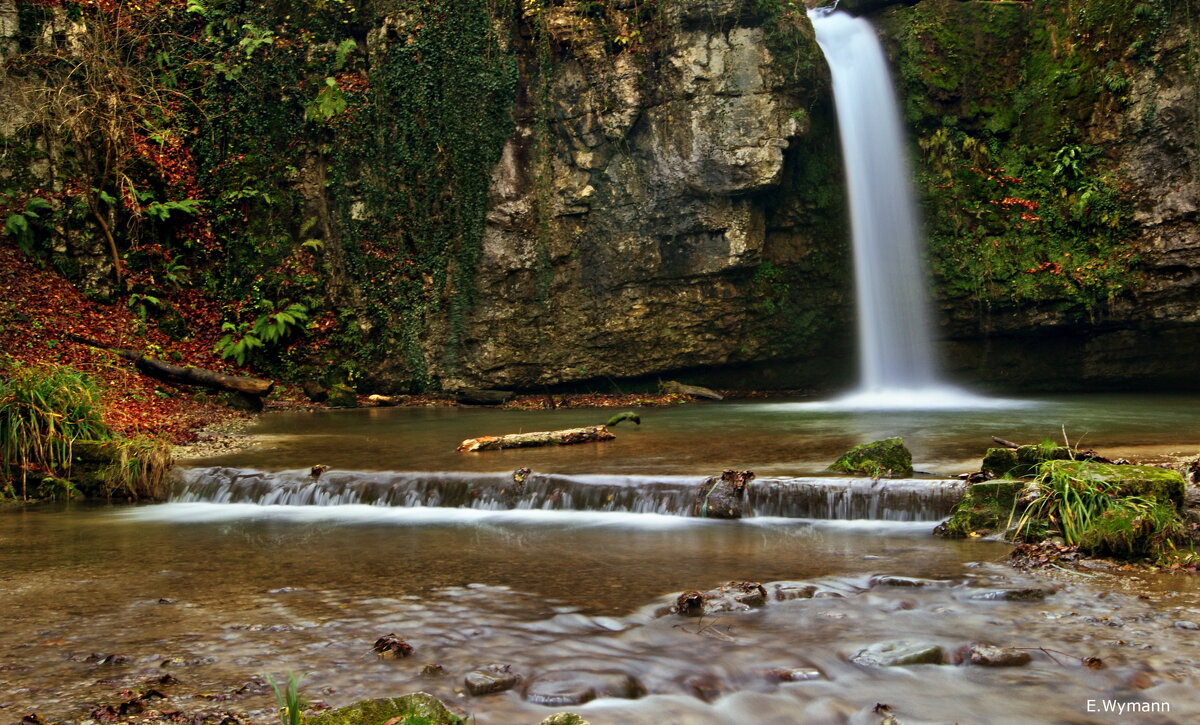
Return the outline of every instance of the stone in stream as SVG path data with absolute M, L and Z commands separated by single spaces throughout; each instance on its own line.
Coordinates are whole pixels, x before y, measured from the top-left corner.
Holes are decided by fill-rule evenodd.
M 773 588 L 773 597 L 778 601 L 786 601 L 798 599 L 808 599 L 813 598 L 818 591 L 818 586 L 811 584 L 788 582 L 781 582 L 775 584 Z
M 373 651 L 382 659 L 398 659 L 408 657 L 413 653 L 414 649 L 411 645 L 404 640 L 398 637 L 392 632 L 377 639 L 372 648 Z
M 779 683 L 788 682 L 799 682 L 820 679 L 824 676 L 819 669 L 811 667 L 780 667 L 770 669 L 763 672 L 764 677 L 770 681 Z
M 685 592 L 677 597 L 674 605 L 659 611 L 657 615 L 672 614 L 694 617 L 724 612 L 746 611 L 763 606 L 767 603 L 767 592 L 760 583 L 745 581 L 740 582 L 736 581 L 706 592 L 692 591 Z
M 307 718 L 308 725 L 380 725 L 384 723 L 415 722 L 444 723 L 448 725 L 454 723 L 466 723 L 465 718 L 460 717 L 448 709 L 446 705 L 432 695 L 422 692 L 418 692 L 400 697 L 375 699 L 361 702 L 342 708 Z
M 1022 588 L 1020 589 L 1009 589 L 985 591 L 971 595 L 969 599 L 980 601 L 1006 601 L 1019 602 L 1040 601 L 1055 592 L 1040 588 Z
M 740 519 L 743 514 L 746 487 L 756 476 L 751 470 L 737 471 L 727 469 L 719 476 L 710 477 L 698 486 L 691 512 L 692 516 L 720 519 Z
M 924 664 L 942 664 L 944 660 L 943 652 L 940 646 L 926 643 L 899 640 L 895 641 L 877 643 L 861 650 L 850 659 L 853 663 L 864 666 L 879 667 L 904 666 Z
M 1025 666 L 1033 659 L 1028 651 L 978 643 L 968 645 L 963 660 L 967 663 L 974 666 L 1003 667 Z
M 524 694 L 526 701 L 550 707 L 580 705 L 600 697 L 611 697 L 627 699 L 636 699 L 646 694 L 646 690 L 636 678 L 624 672 L 613 671 L 560 670 L 543 673 L 533 678 L 525 688 Z
M 501 692 L 514 688 L 522 681 L 521 675 L 513 671 L 511 665 L 503 664 L 491 664 L 466 674 L 464 683 L 468 692 L 473 696 L 478 696 Z
M 869 476 L 873 478 L 886 477 L 898 478 L 911 476 L 913 472 L 911 452 L 907 449 L 901 437 L 893 437 L 856 446 L 844 454 L 828 467 L 830 471 Z

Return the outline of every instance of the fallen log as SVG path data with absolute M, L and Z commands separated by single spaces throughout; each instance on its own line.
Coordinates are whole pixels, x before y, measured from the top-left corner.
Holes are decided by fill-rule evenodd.
M 66 337 L 72 341 L 100 349 L 108 350 L 127 360 L 132 361 L 138 370 L 148 376 L 172 385 L 189 385 L 236 393 L 259 398 L 270 393 L 274 387 L 275 381 L 253 377 L 225 375 L 201 368 L 176 366 L 156 358 L 150 357 L 139 351 L 112 346 L 81 336 L 71 334 Z
M 714 400 L 723 400 L 723 396 L 715 391 L 701 386 L 687 385 L 674 381 L 668 381 L 660 384 L 660 388 L 664 392 Z
M 616 436 L 609 431 L 606 426 L 598 425 L 580 428 L 504 435 L 500 436 L 487 436 L 465 440 L 456 448 L 460 452 L 474 452 L 529 447 L 536 447 L 556 445 L 570 445 L 583 443 L 600 442 L 615 439 Z

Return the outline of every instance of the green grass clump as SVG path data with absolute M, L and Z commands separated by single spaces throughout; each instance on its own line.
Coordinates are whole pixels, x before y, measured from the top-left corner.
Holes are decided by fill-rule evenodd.
M 72 445 L 79 440 L 108 440 L 113 436 L 101 418 L 100 389 L 86 375 L 70 367 L 55 365 L 28 366 L 11 361 L 1 361 L 0 366 L 3 374 L 0 378 L 0 474 L 3 478 L 3 494 L 9 497 L 19 496 L 28 498 L 28 481 L 32 475 L 38 482 L 47 477 L 68 478 L 72 462 Z
M 1177 491 L 1183 480 L 1177 473 L 1147 466 L 1118 466 L 1079 461 L 1048 461 L 1042 465 L 1036 481 L 1037 495 L 1023 511 L 1014 530 L 1015 538 L 1038 538 L 1051 527 L 1057 528 L 1066 543 L 1091 554 L 1109 554 L 1125 558 L 1159 558 L 1186 539 L 1186 528 L 1180 515 Z

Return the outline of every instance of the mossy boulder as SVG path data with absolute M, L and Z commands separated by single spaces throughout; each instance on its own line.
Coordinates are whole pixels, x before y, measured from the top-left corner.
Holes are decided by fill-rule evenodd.
M 1073 452 L 1069 448 L 1050 444 L 1023 445 L 1015 449 L 1009 448 L 989 448 L 982 461 L 981 471 L 994 477 L 1020 478 L 1037 475 L 1040 464 L 1052 460 L 1068 460 L 1072 458 Z
M 832 471 L 876 477 L 909 477 L 913 472 L 911 452 L 907 448 L 899 436 L 856 446 L 844 454 L 828 468 Z
M 344 408 L 354 408 L 359 406 L 357 393 L 354 389 L 343 383 L 337 383 L 329 388 L 326 403 L 329 407 Z
M 399 697 L 377 699 L 362 702 L 312 717 L 308 721 L 309 725 L 379 725 L 393 721 L 398 725 L 465 725 L 468 720 L 453 713 L 437 698 L 426 693 L 420 692 Z
M 973 484 L 967 488 L 963 497 L 954 508 L 949 519 L 934 530 L 936 534 L 950 538 L 957 538 L 994 533 L 1006 526 L 1014 509 L 1015 501 L 1026 482 L 1013 480 L 997 480 Z

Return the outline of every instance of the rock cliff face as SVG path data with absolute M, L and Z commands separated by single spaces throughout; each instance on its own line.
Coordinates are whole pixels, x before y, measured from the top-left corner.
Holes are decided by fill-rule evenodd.
M 765 37 L 764 17 L 743 0 L 690 0 L 670 4 L 650 29 L 645 52 L 610 52 L 594 22 L 562 6 L 546 21 L 555 62 L 544 93 L 549 108 L 537 108 L 537 88 L 530 88 L 518 109 L 518 126 L 496 170 L 478 280 L 480 304 L 470 322 L 462 368 L 445 372 L 447 384 L 527 387 L 597 378 L 641 376 L 687 369 L 745 365 L 780 360 L 809 362 L 809 372 L 774 384 L 811 384 L 828 377 L 829 365 L 820 363 L 831 347 L 844 356 L 849 302 L 841 261 L 846 251 L 839 206 L 826 203 L 833 221 L 815 218 L 810 199 L 790 193 L 801 175 L 834 188 L 841 184 L 830 152 L 836 141 L 827 120 L 815 131 L 809 114 L 828 116 L 821 66 L 810 62 L 808 76 L 795 77 L 773 54 Z M 525 53 L 523 77 L 535 78 L 537 58 Z
M 1067 296 L 1016 300 L 999 293 L 968 298 L 943 286 L 940 290 L 942 330 L 953 371 L 967 378 L 1025 388 L 1118 387 L 1196 387 L 1192 362 L 1200 349 L 1200 216 L 1200 86 L 1197 69 L 1200 17 L 1181 6 L 1138 4 L 1116 8 L 1101 2 L 1084 2 L 1067 16 L 1053 3 L 998 6 L 942 0 L 926 0 L 915 8 L 896 8 L 880 16 L 886 35 L 898 38 L 922 20 L 936 19 L 986 51 L 986 69 L 973 69 L 968 54 L 925 53 L 942 43 L 931 33 L 917 31 L 918 46 L 895 43 L 897 65 L 948 66 L 963 83 L 907 83 L 906 93 L 928 92 L 922 111 L 910 114 L 915 136 L 928 140 L 934 126 L 955 127 L 984 141 L 1049 149 L 1092 148 L 1095 160 L 1080 175 L 1097 180 L 1110 172 L 1115 201 L 1128 209 L 1128 223 L 1120 228 L 1118 242 L 1128 256 L 1119 291 L 1086 310 Z M 1021 173 L 1027 178 L 1041 174 L 1051 179 L 1050 189 L 1066 197 L 1086 182 L 1061 175 L 1056 154 L 1045 154 Z M 1085 216 L 1065 219 L 1059 229 L 1085 236 L 1107 231 Z M 1061 276 L 1071 276 L 1071 259 L 1046 253 L 1045 260 L 1062 262 Z M 1016 106 L 1022 111 L 1010 129 L 1002 116 Z M 1016 31 L 1014 35 L 993 37 L 1000 25 Z M 1019 185 L 996 196 L 1021 196 Z M 1027 244 L 1041 243 L 1030 228 Z M 924 159 L 927 177 L 931 167 L 928 150 Z M 1048 206 L 1035 213 L 1047 218 Z M 1033 277 L 1033 269 L 1016 274 Z
M 748 371 L 729 382 L 750 385 L 837 385 L 853 378 L 853 294 L 849 278 L 841 183 L 824 66 L 803 23 L 789 29 L 792 55 L 780 58 L 776 20 L 742 0 L 684 0 L 670 4 L 645 54 L 607 53 L 594 25 L 562 8 L 550 21 L 556 65 L 547 93 L 549 146 L 538 146 L 539 118 L 532 91 L 523 98 L 517 131 L 496 171 L 479 280 L 481 294 L 460 369 L 442 371 L 447 384 L 527 386 L 700 368 L 710 375 L 729 368 Z M 1043 2 L 1004 8 L 1025 36 L 989 45 L 996 66 L 1035 74 L 1043 57 L 1082 76 L 1071 57 L 1081 46 L 1129 79 L 1119 101 L 1104 89 L 1095 98 L 1065 90 L 1058 106 L 1047 101 L 1040 112 L 1065 115 L 1053 123 L 1075 124 L 1062 138 L 1104 150 L 1098 163 L 1119 178 L 1120 195 L 1134 207 L 1125 242 L 1134 253 L 1123 290 L 1089 308 L 1053 295 L 1018 301 L 998 292 L 969 298 L 947 283 L 937 288 L 943 349 L 952 375 L 977 383 L 1026 388 L 1190 385 L 1190 361 L 1200 350 L 1200 184 L 1196 28 L 1171 19 L 1137 51 L 1120 49 L 1116 23 L 1106 26 L 1112 37 L 1061 37 L 1036 31 L 1049 11 Z M 961 68 L 965 86 L 925 99 L 927 114 L 972 114 L 963 126 L 993 129 L 1004 110 L 980 99 L 997 91 Z M 926 0 L 918 8 L 892 7 L 877 18 L 884 36 L 899 36 L 917 11 L 950 13 L 966 35 L 984 35 L 995 18 L 957 0 Z M 932 62 L 929 56 L 904 58 L 903 46 L 892 44 L 897 63 Z M 962 62 L 951 55 L 931 59 L 937 64 Z M 994 134 L 1000 140 L 1022 136 L 1019 130 Z M 534 60 L 525 52 L 526 78 Z

